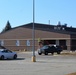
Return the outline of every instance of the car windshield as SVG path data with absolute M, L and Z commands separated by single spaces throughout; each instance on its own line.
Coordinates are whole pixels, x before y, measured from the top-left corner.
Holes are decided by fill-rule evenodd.
M 48 48 L 47 44 L 46 46 L 44 46 L 40 49 L 47 49 Z
M 13 52 L 7 49 L 0 49 L 0 52 L 12 53 Z

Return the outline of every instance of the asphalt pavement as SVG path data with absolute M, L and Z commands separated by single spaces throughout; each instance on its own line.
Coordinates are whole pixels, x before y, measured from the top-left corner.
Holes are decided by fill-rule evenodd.
M 35 55 L 36 53 L 36 62 L 32 62 L 31 58 L 32 56 L 32 52 L 19 52 L 18 54 L 18 58 L 15 60 L 0 60 L 0 75 L 65 75 L 69 73 L 76 72 L 76 56 L 70 55 L 59 55 L 55 54 L 57 55 L 52 55 L 50 54 L 46 56 L 47 55 L 43 55 L 39 56 L 36 51 Z

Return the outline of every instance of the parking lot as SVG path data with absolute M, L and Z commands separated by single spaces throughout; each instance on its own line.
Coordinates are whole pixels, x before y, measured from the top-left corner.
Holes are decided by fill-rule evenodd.
M 65 75 L 69 73 L 76 72 L 76 56 L 74 55 L 56 55 L 58 54 L 52 55 L 50 54 L 46 56 L 47 55 L 43 55 L 39 56 L 36 51 L 35 55 L 36 53 L 36 62 L 32 62 L 31 60 L 32 54 L 32 52 L 18 52 L 18 58 L 15 60 L 0 60 L 0 75 Z

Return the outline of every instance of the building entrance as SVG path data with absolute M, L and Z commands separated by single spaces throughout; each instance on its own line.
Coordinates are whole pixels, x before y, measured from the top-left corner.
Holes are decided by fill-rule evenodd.
M 67 50 L 66 41 L 67 40 L 42 40 L 41 43 L 43 45 L 56 45 L 60 46 L 65 50 Z

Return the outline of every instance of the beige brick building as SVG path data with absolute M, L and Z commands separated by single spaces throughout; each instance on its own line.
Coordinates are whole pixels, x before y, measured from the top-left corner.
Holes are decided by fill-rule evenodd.
M 68 27 L 65 25 L 51 25 L 45 24 L 35 23 L 34 27 L 35 25 L 35 49 L 37 49 L 39 44 L 38 40 L 39 41 L 40 40 L 44 41 L 44 44 L 48 44 L 46 43 L 50 44 L 54 44 L 62 46 L 64 50 L 76 50 L 76 28 Z M 16 50 L 25 50 L 23 49 L 28 50 L 32 50 L 32 45 L 33 47 L 32 42 L 32 29 L 33 23 L 29 23 L 29 24 L 22 25 L 11 29 L 11 30 L 5 32 L 0 34 L 0 44 L 4 46 L 9 49 Z

